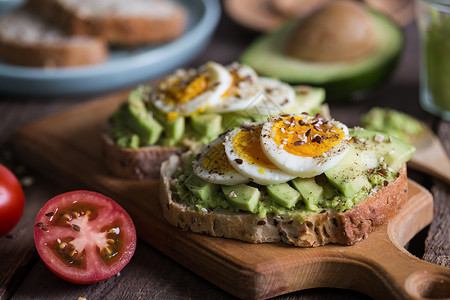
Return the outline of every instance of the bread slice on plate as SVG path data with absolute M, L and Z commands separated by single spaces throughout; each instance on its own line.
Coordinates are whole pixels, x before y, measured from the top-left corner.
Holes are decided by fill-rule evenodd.
M 0 17 L 0 60 L 6 63 L 17 65 L 37 67 L 63 67 L 95 64 L 105 61 L 108 56 L 107 46 L 102 40 L 95 38 L 83 36 L 73 37 L 69 36 L 57 28 L 43 20 L 41 17 L 24 8 L 20 8 Z
M 101 37 L 111 44 L 123 46 L 133 46 L 162 43 L 173 39 L 181 35 L 185 30 L 187 19 L 187 11 L 180 5 L 170 0 L 130 0 L 126 1 L 120 0 L 31 0 L 30 4 L 34 10 L 45 16 L 70 34 L 77 35 L 89 35 Z

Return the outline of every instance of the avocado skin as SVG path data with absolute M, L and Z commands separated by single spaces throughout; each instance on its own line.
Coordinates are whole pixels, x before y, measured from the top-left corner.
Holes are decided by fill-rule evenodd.
M 376 19 L 381 20 L 391 28 L 391 30 L 395 31 L 394 35 L 399 37 L 399 46 L 397 51 L 387 56 L 381 64 L 378 64 L 374 67 L 357 72 L 351 76 L 338 77 L 320 80 L 316 79 L 310 79 L 300 76 L 303 78 L 295 78 L 291 75 L 285 76 L 278 69 L 274 74 L 270 69 L 268 72 L 266 68 L 261 69 L 258 65 L 254 65 L 256 60 L 251 56 L 257 55 L 259 51 L 264 51 L 264 45 L 260 46 L 261 42 L 265 39 L 273 37 L 274 35 L 286 33 L 293 25 L 292 21 L 287 24 L 277 32 L 262 36 L 258 39 L 246 49 L 240 58 L 240 62 L 248 65 L 254 68 L 260 76 L 274 77 L 292 85 L 309 85 L 315 87 L 321 87 L 326 90 L 327 102 L 336 102 L 346 100 L 360 100 L 364 95 L 373 90 L 387 80 L 392 74 L 401 56 L 404 43 L 404 35 L 402 30 L 392 21 L 380 13 L 370 9 L 370 14 Z M 299 68 L 298 73 L 303 74 L 303 70 Z M 278 52 L 273 55 L 281 55 Z M 321 63 L 322 65 L 327 63 Z

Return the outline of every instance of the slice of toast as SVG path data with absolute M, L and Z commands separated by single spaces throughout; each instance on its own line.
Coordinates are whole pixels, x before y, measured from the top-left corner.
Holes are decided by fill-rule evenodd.
M 254 214 L 245 212 L 233 213 L 226 210 L 217 209 L 205 212 L 199 212 L 197 208 L 184 203 L 178 196 L 174 189 L 173 175 L 177 169 L 184 165 L 189 158 L 189 153 L 182 156 L 172 156 L 161 166 L 161 178 L 160 201 L 165 219 L 171 224 L 180 228 L 217 237 L 223 237 L 241 240 L 252 243 L 277 242 L 281 241 L 301 247 L 314 247 L 332 243 L 352 245 L 360 241 L 376 228 L 390 220 L 400 209 L 407 200 L 407 176 L 406 165 L 403 165 L 399 172 L 399 176 L 375 194 L 371 195 L 349 210 L 340 213 L 329 210 L 305 217 L 305 221 L 301 222 L 296 218 L 286 215 L 277 215 L 269 214 L 265 217 L 261 218 Z
M 125 46 L 133 46 L 162 43 L 173 39 L 181 35 L 185 30 L 187 19 L 187 13 L 183 6 L 169 0 L 130 0 L 126 1 L 118 0 L 30 0 L 29 4 L 35 11 L 44 16 L 72 35 L 89 35 L 99 37 L 114 45 Z
M 125 148 L 117 146 L 111 138 L 106 134 L 102 134 L 102 148 L 105 165 L 109 172 L 114 175 L 121 178 L 142 180 L 147 179 L 158 179 L 160 172 L 161 163 L 166 160 L 172 155 L 181 153 L 187 149 L 180 147 L 150 146 L 137 149 Z
M 108 56 L 108 52 L 106 44 L 100 39 L 85 36 L 73 37 L 67 35 L 57 28 L 46 22 L 39 16 L 31 12 L 25 8 L 20 8 L 0 17 L 0 60 L 10 64 L 37 67 L 62 67 L 86 65 L 99 63 L 105 61 Z

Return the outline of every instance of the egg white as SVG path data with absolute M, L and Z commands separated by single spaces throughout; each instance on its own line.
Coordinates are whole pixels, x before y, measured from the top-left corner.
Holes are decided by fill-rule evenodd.
M 256 183 L 263 185 L 273 184 L 286 182 L 296 177 L 282 171 L 275 166 L 271 167 L 267 167 L 267 165 L 255 163 L 260 159 L 264 157 L 252 157 L 253 162 L 249 162 L 243 154 L 251 156 L 254 152 L 254 150 L 249 152 L 244 149 L 238 149 L 233 145 L 233 141 L 238 133 L 244 130 L 248 131 L 257 126 L 261 126 L 261 123 L 246 123 L 226 134 L 224 145 L 226 154 L 231 165 L 234 168 L 244 176 Z M 260 147 L 260 135 L 258 134 L 251 137 L 256 139 L 257 145 L 252 145 L 255 147 Z M 264 156 L 264 154 L 261 150 L 259 155 Z M 246 140 L 250 143 L 255 140 Z
M 262 98 L 264 92 L 258 74 L 250 67 L 236 63 L 232 63 L 226 67 L 231 74 L 233 74 L 234 78 L 232 86 L 220 99 L 215 99 L 208 111 L 213 112 L 220 112 L 222 113 L 243 110 L 247 109 L 257 104 Z
M 159 110 L 165 113 L 174 112 L 180 115 L 187 116 L 200 112 L 206 111 L 216 103 L 220 101 L 221 97 L 231 88 L 233 80 L 229 71 L 223 66 L 214 62 L 209 62 L 195 70 L 179 70 L 165 79 L 152 93 L 150 99 Z M 209 78 L 209 82 L 205 90 L 195 97 L 183 103 L 178 103 L 165 94 L 163 85 L 167 85 L 170 82 L 179 82 L 177 83 L 193 80 L 202 74 Z
M 242 175 L 233 168 L 229 163 L 223 144 L 223 136 L 221 136 L 204 147 L 202 152 L 193 159 L 192 164 L 194 174 L 195 174 L 202 179 L 211 183 L 226 185 L 234 185 L 248 182 L 249 178 Z M 205 158 L 215 162 L 214 166 L 211 166 L 209 169 L 205 168 L 203 162 Z
M 284 147 L 278 144 L 273 140 L 272 133 L 272 126 L 282 117 L 278 116 L 269 119 L 263 126 L 261 134 L 261 146 L 268 159 L 275 165 L 286 173 L 299 177 L 307 178 L 319 175 L 339 163 L 349 149 L 349 136 L 347 126 L 337 121 L 328 121 L 328 123 L 339 128 L 344 132 L 344 136 L 340 144 L 332 147 L 322 154 L 314 156 L 301 156 L 290 153 L 283 149 Z M 311 122 L 315 119 L 313 117 L 301 114 L 296 116 L 303 116 L 305 121 Z M 282 116 L 287 119 L 296 115 L 292 114 Z M 286 134 L 296 134 L 291 132 L 286 132 Z M 324 121 L 324 119 L 318 118 L 320 120 Z
M 296 94 L 294 88 L 288 84 L 275 79 L 270 78 L 266 77 L 261 77 L 259 79 L 264 91 L 264 94 L 261 100 L 255 103 L 250 110 L 250 113 L 255 113 L 255 114 L 271 116 L 281 113 L 286 112 L 292 107 L 296 100 Z

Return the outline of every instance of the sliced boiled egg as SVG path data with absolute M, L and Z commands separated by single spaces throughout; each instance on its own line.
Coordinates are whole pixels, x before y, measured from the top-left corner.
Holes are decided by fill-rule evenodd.
M 165 113 L 176 113 L 179 115 L 187 116 L 203 112 L 207 110 L 220 100 L 222 96 L 231 88 L 233 79 L 229 71 L 223 66 L 214 62 L 209 62 L 198 69 L 185 70 L 183 69 L 178 70 L 173 74 L 165 78 L 152 93 L 150 99 L 159 110 Z
M 275 79 L 264 77 L 260 77 L 260 81 L 262 85 L 264 91 L 264 95 L 260 101 L 254 103 L 256 104 L 251 109 L 251 113 L 262 115 L 271 116 L 284 112 L 285 112 L 293 105 L 296 100 L 296 93 L 293 87 L 288 84 Z
M 244 176 L 259 184 L 264 185 L 287 182 L 295 177 L 282 171 L 268 159 L 262 150 L 260 142 L 260 138 L 262 127 L 262 123 L 246 123 L 226 134 L 224 144 L 226 154 L 231 165 Z
M 300 177 L 310 177 L 317 176 L 335 165 L 345 156 L 350 144 L 349 139 L 348 128 L 343 124 L 334 120 L 329 121 L 317 116 L 315 117 L 305 114 L 288 114 L 270 118 L 263 126 L 261 134 L 261 146 L 264 153 L 271 162 L 279 168 L 287 173 Z
M 248 109 L 257 104 L 262 98 L 264 91 L 257 74 L 251 67 L 237 63 L 231 63 L 227 68 L 233 79 L 232 85 L 222 97 L 216 102 L 215 101 L 208 111 L 215 112 L 222 112 L 222 113 Z
M 229 185 L 233 185 L 248 182 L 249 178 L 242 175 L 232 167 L 226 155 L 223 143 L 223 136 L 221 136 L 206 146 L 203 151 L 195 157 L 192 163 L 194 173 L 203 180 L 216 184 Z

